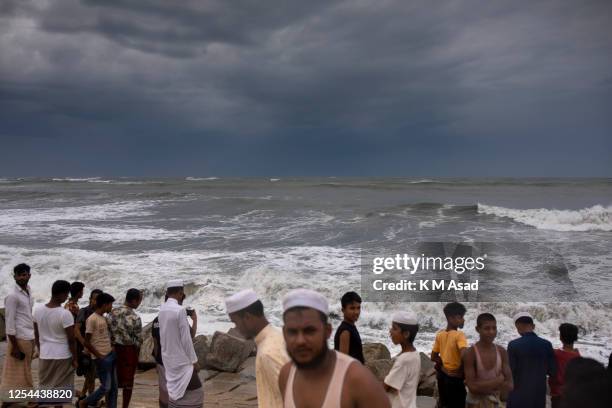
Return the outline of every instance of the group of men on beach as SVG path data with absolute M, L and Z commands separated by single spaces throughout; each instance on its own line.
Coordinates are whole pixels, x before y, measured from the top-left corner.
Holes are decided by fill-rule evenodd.
M 356 292 L 348 292 L 341 299 L 343 320 L 334 337 L 334 350 L 327 347 L 333 328 L 328 320 L 329 304 L 323 295 L 308 289 L 293 289 L 283 299 L 283 330 L 271 326 L 264 312 L 264 305 L 253 290 L 247 289 L 234 294 L 225 300 L 228 317 L 245 338 L 254 340 L 257 346 L 255 364 L 258 406 L 267 408 L 320 407 L 372 407 L 415 408 L 421 368 L 420 356 L 413 344 L 419 329 L 418 317 L 412 312 L 400 311 L 391 316 L 390 339 L 402 349 L 381 383 L 366 366 L 361 339 L 356 324 L 361 312 L 361 299 Z M 34 307 L 29 285 L 30 267 L 22 263 L 14 268 L 15 287 L 5 300 L 6 330 L 9 342 L 2 375 L 2 390 L 32 388 L 31 362 L 36 344 L 39 351 L 39 387 L 73 389 L 75 370 L 86 379 L 77 403 L 78 407 L 96 406 L 104 396 L 107 407 L 116 407 L 118 387 L 123 388 L 123 407 L 129 406 L 142 338 L 142 322 L 135 312 L 142 300 L 142 291 L 128 289 L 123 306 L 113 308 L 114 297 L 97 289 L 91 291 L 89 305 L 80 309 L 78 303 L 84 288 L 83 283 L 59 280 L 53 283 L 50 302 Z M 469 348 L 463 331 L 466 307 L 453 301 L 443 308 L 448 325 L 437 333 L 431 356 L 436 368 L 440 408 L 488 408 L 503 407 L 514 408 L 544 408 L 546 404 L 546 382 L 548 377 L 554 407 L 575 407 L 578 400 L 583 407 L 607 407 L 610 402 L 610 373 L 594 360 L 581 358 L 574 345 L 579 330 L 572 324 L 561 324 L 560 332 L 563 349 L 553 350 L 551 343 L 535 334 L 533 317 L 524 311 L 514 316 L 515 325 L 520 337 L 509 343 L 508 350 L 494 343 L 497 332 L 496 318 L 490 313 L 481 313 L 475 321 L 480 340 Z M 182 306 L 186 297 L 182 280 L 172 280 L 166 283 L 166 297 L 152 326 L 153 353 L 159 373 L 159 407 L 203 407 L 204 395 L 193 339 L 198 328 L 196 311 Z M 60 407 L 61 401 L 44 401 Z M 94 390 L 96 376 L 101 385 Z

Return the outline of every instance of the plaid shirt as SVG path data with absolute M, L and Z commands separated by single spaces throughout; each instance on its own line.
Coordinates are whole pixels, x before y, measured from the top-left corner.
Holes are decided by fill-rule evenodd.
M 140 318 L 131 307 L 123 305 L 113 309 L 109 314 L 107 318 L 112 337 L 113 344 L 126 345 L 135 345 L 139 347 L 142 343 L 142 323 Z
M 68 301 L 64 306 L 64 308 L 70 311 L 74 318 L 75 320 L 80 310 L 78 303 L 78 301 L 68 300 Z

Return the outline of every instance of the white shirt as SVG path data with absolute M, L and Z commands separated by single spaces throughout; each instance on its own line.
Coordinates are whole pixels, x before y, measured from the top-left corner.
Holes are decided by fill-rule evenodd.
M 31 340 L 35 339 L 34 332 L 32 314 L 32 309 L 34 301 L 31 295 L 31 290 L 28 285 L 26 293 L 19 285 L 15 284 L 12 292 L 8 294 L 5 300 L 5 309 L 6 335 L 12 335 L 19 339 L 26 340 Z
M 57 359 L 67 359 L 72 357 L 65 329 L 74 325 L 74 319 L 72 314 L 67 310 L 62 307 L 50 308 L 45 305 L 40 305 L 34 309 L 33 318 L 38 327 L 40 347 L 40 358 L 52 360 Z
M 283 408 L 283 403 L 282 396 L 278 384 L 279 373 L 281 369 L 290 359 L 287 353 L 284 338 L 280 330 L 269 324 L 260 331 L 254 339 L 257 346 L 256 365 L 255 363 L 256 373 L 257 394 L 258 406 L 261 408 Z
M 195 352 L 185 309 L 179 305 L 176 299 L 170 298 L 160 307 L 159 318 L 160 340 L 168 392 L 169 398 L 175 401 L 178 400 L 184 396 L 186 388 L 190 381 L 194 369 L 193 366 L 197 361 L 197 356 Z
M 421 362 L 419 353 L 415 351 L 413 352 L 404 352 L 397 356 L 393 365 L 389 373 L 384 379 L 384 383 L 399 391 L 388 394 L 393 408 L 417 408 L 416 402 L 417 396 L 417 388 L 419 383 Z

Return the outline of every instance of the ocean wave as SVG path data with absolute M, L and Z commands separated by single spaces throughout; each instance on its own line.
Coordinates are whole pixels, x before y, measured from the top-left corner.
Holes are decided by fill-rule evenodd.
M 208 181 L 219 180 L 219 178 L 217 177 L 207 177 L 203 178 L 197 177 L 186 177 L 185 180 L 188 181 Z
M 51 180 L 55 182 L 106 182 L 100 179 L 100 177 L 80 178 L 71 178 L 65 177 L 67 178 L 52 178 Z
M 269 181 L 272 182 L 276 182 L 281 180 L 278 178 L 270 178 Z
M 521 223 L 532 226 L 538 229 L 559 231 L 563 232 L 612 231 L 612 206 L 605 207 L 601 205 L 596 205 L 591 207 L 578 210 L 567 210 L 547 209 L 543 208 L 537 209 L 516 209 L 478 204 L 478 213 L 492 215 L 509 218 Z

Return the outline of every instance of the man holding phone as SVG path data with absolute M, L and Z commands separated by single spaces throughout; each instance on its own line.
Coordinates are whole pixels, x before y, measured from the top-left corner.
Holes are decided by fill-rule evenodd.
M 14 267 L 13 276 L 16 284 L 12 290 L 5 299 L 5 311 L 6 333 L 9 340 L 7 354 L 3 365 L 1 391 L 6 391 L 10 389 L 21 389 L 33 387 L 31 368 L 31 363 L 35 340 L 32 312 L 34 301 L 28 284 L 30 279 L 30 267 L 23 263 Z M 3 400 L 3 407 L 7 405 Z

